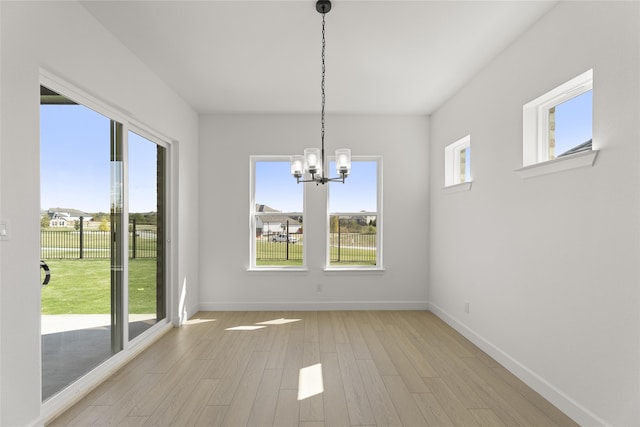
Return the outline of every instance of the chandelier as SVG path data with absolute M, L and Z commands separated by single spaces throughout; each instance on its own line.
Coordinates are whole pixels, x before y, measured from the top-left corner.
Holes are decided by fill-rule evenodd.
M 291 156 L 291 175 L 296 178 L 297 183 L 306 182 L 314 182 L 317 184 L 324 184 L 328 182 L 345 182 L 345 178 L 349 175 L 351 167 L 351 154 L 350 149 L 343 148 L 335 150 L 335 155 L 336 171 L 339 177 L 329 178 L 326 173 L 327 165 L 325 157 L 325 149 L 324 145 L 325 133 L 325 49 L 326 45 L 325 36 L 325 14 L 331 10 L 331 2 L 328 0 L 318 0 L 316 4 L 316 10 L 322 14 L 322 64 L 321 97 L 322 104 L 321 113 L 321 148 L 306 148 L 303 155 L 297 155 Z M 307 178 L 301 180 L 306 174 Z

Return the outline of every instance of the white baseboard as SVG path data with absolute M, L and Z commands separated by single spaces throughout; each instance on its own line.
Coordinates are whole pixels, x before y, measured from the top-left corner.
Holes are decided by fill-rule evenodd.
M 38 418 L 38 419 L 31 423 L 26 426 L 28 427 L 43 427 L 45 426 L 44 419 L 41 417 Z
M 200 311 L 317 311 L 340 310 L 428 310 L 428 301 L 317 301 L 281 302 L 262 302 L 202 302 L 200 305 Z
M 597 426 L 608 427 L 611 425 L 576 402 L 543 378 L 538 375 L 457 319 L 444 310 L 433 303 L 428 303 L 428 309 L 438 317 L 493 358 L 526 384 L 579 424 L 586 426 Z

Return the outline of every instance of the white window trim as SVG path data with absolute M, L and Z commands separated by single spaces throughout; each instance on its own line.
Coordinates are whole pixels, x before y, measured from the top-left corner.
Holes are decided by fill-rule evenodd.
M 256 202 L 255 199 L 255 167 L 257 162 L 267 161 L 280 162 L 290 161 L 290 155 L 250 155 L 250 174 L 249 178 L 250 190 L 249 194 L 250 198 L 249 221 L 249 245 L 250 251 L 247 272 L 263 272 L 267 271 L 280 272 L 285 271 L 292 272 L 308 271 L 307 266 L 307 248 L 305 244 L 303 247 L 302 262 L 302 266 L 260 266 L 256 265 L 256 241 L 255 232 L 256 228 L 255 217 L 262 215 L 255 211 Z M 303 212 L 285 212 L 282 214 L 298 214 L 304 218 L 306 209 L 306 187 L 303 186 Z
M 522 179 L 531 178 L 543 175 L 575 169 L 585 167 L 589 167 L 593 166 L 597 157 L 599 150 L 589 150 L 543 162 L 530 165 L 524 167 L 516 170 L 518 174 Z
M 451 194 L 461 192 L 468 191 L 471 189 L 472 185 L 472 181 L 471 181 L 463 183 L 457 184 L 452 185 L 442 188 L 443 193 L 447 194 Z
M 326 207 L 326 221 L 325 230 L 326 246 L 324 271 L 329 272 L 343 272 L 384 271 L 383 256 L 383 213 L 382 209 L 383 205 L 383 177 L 382 156 L 377 155 L 375 156 L 352 156 L 352 162 L 361 161 L 376 161 L 377 171 L 376 169 L 377 183 L 377 201 L 376 212 L 359 212 L 355 213 L 329 212 L 329 205 L 330 187 L 327 188 Z M 342 215 L 359 215 L 376 214 L 376 228 L 377 232 L 376 241 L 376 266 L 340 266 L 338 267 L 330 265 L 330 217 L 332 213 Z M 335 156 L 331 156 L 327 158 L 328 162 L 335 161 Z M 345 185 L 348 185 L 348 177 Z
M 552 107 L 560 104 L 566 101 L 593 89 L 593 69 L 587 71 L 529 102 L 523 106 L 523 168 L 533 165 L 545 162 L 552 162 L 564 160 L 563 158 L 549 159 L 548 148 L 548 133 L 549 127 L 548 110 Z M 563 162 L 566 166 L 568 162 Z
M 460 182 L 460 176 L 461 172 L 460 167 L 460 153 L 467 148 L 470 148 L 471 137 L 468 135 L 452 143 L 445 147 L 445 188 L 462 184 L 470 184 L 459 188 L 459 191 L 471 189 L 472 176 L 468 182 Z

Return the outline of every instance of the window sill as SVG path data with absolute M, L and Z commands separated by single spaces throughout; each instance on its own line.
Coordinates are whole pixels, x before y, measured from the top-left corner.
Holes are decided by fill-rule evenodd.
M 522 179 L 530 178 L 543 175 L 584 167 L 589 167 L 593 166 L 599 150 L 591 150 L 547 161 L 526 166 L 516 170 L 516 171 Z
M 461 192 L 470 190 L 472 185 L 472 181 L 468 182 L 457 184 L 452 185 L 442 188 L 443 193 L 448 194 Z
M 308 272 L 309 270 L 304 267 L 254 267 L 252 268 L 247 268 L 246 272 L 303 272 Z
M 385 267 L 373 267 L 356 266 L 352 267 L 325 267 L 324 270 L 326 272 L 356 272 L 361 273 L 366 272 L 377 273 L 381 273 L 385 271 Z

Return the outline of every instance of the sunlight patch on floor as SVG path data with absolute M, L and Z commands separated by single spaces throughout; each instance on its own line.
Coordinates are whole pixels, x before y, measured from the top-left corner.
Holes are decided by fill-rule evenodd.
M 299 375 L 298 396 L 298 400 L 303 400 L 316 395 L 323 393 L 324 389 L 323 387 L 322 368 L 321 363 L 316 364 L 300 369 Z
M 261 322 L 256 323 L 256 325 L 279 325 L 296 322 L 301 321 L 301 319 L 292 319 L 281 318 L 277 319 Z
M 202 318 L 204 319 L 196 318 L 192 318 L 185 322 L 184 325 L 188 326 L 190 325 L 194 325 L 212 322 L 216 321 L 216 319 L 212 319 Z
M 229 331 L 248 331 L 266 328 L 266 326 L 250 325 L 245 325 L 243 326 L 239 326 L 227 328 L 224 330 Z

